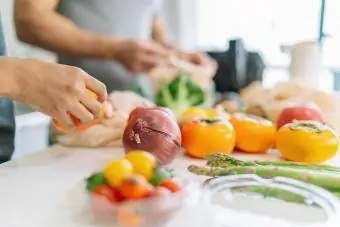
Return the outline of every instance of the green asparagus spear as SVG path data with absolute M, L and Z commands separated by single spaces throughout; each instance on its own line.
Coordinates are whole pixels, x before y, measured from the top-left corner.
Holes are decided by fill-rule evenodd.
M 291 167 L 311 170 L 322 171 L 327 171 L 340 173 L 340 168 L 328 165 L 314 164 L 309 164 L 297 162 L 283 161 L 245 161 L 234 158 L 229 156 L 229 155 L 218 153 L 213 153 L 207 157 L 208 162 L 207 163 L 208 166 L 215 167 L 220 167 L 241 166 L 270 166 Z
M 261 186 L 252 186 L 250 187 L 242 187 L 233 189 L 233 192 L 242 193 L 254 193 L 259 194 L 265 197 L 266 198 L 274 198 L 282 200 L 288 202 L 300 203 L 304 204 L 306 202 L 306 198 L 300 195 L 287 191 L 275 188 L 269 188 Z M 336 197 L 340 198 L 340 194 L 338 193 L 333 193 Z
M 218 167 L 214 167 L 204 166 L 202 167 L 194 165 L 190 165 L 187 169 L 191 172 L 198 175 L 215 176 L 221 176 L 241 174 L 255 174 L 265 178 L 269 178 L 278 177 L 278 176 L 291 178 L 313 184 L 317 185 L 321 187 L 332 191 L 336 191 L 340 189 L 340 175 L 329 172 L 324 172 L 295 168 L 271 166 L 236 166 L 224 168 Z
M 333 194 L 334 195 L 338 198 L 340 199 L 340 193 L 338 192 L 332 192 Z
M 305 198 L 303 196 L 295 194 L 291 192 L 274 188 L 269 188 L 258 186 L 253 186 L 249 187 L 234 188 L 232 192 L 243 193 L 252 193 L 259 194 L 266 198 L 273 198 L 282 200 L 288 202 L 301 203 L 305 203 Z

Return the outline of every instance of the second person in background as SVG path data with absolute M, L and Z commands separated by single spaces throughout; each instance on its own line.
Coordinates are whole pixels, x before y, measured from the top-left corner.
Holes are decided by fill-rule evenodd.
M 15 20 L 17 35 L 23 41 L 57 53 L 59 63 L 80 67 L 85 71 L 103 82 L 107 87 L 108 92 L 115 90 L 131 90 L 137 83 L 148 84 L 144 75 L 155 66 L 168 64 L 170 55 L 174 54 L 193 63 L 202 65 L 215 64 L 207 55 L 200 53 L 185 53 L 175 49 L 169 42 L 164 25 L 159 15 L 161 0 L 15 0 Z

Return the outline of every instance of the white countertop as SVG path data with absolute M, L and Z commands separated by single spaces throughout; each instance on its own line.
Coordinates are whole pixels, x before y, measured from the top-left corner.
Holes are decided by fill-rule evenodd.
M 84 179 L 90 175 L 93 171 L 103 168 L 111 159 L 120 158 L 123 153 L 121 149 L 71 149 L 58 146 L 54 146 L 46 150 L 24 158 L 15 160 L 0 166 L 0 226 L 13 227 L 96 227 L 106 226 L 95 222 L 87 208 L 87 197 L 84 191 Z M 198 163 L 204 163 L 204 161 L 192 160 L 182 158 L 176 160 L 172 167 L 179 168 L 186 168 L 187 164 L 195 162 Z M 276 156 L 271 156 L 268 158 L 273 158 Z

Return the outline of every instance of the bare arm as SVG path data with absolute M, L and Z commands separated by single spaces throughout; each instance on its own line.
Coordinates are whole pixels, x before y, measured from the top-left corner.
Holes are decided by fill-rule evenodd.
M 14 60 L 6 57 L 0 57 L 0 96 L 7 97 L 13 99 L 17 96 L 18 90 L 17 80 L 14 78 L 16 73 L 16 69 L 18 69 L 17 61 Z
M 67 128 L 73 128 L 74 123 L 69 116 L 70 112 L 81 120 L 80 121 L 86 124 L 92 121 L 101 110 L 102 102 L 107 99 L 107 93 L 105 85 L 92 77 L 82 70 L 78 68 L 70 66 L 44 62 L 35 60 L 0 57 L 0 95 L 29 105 L 61 122 Z M 96 100 L 92 95 L 89 95 L 88 90 L 92 91 L 97 94 L 100 100 Z
M 116 47 L 120 40 L 109 37 L 98 35 L 79 28 L 69 20 L 56 12 L 56 8 L 60 0 L 15 0 L 14 9 L 14 17 L 17 34 L 19 39 L 27 43 L 35 45 L 57 53 L 94 58 L 111 59 L 115 58 Z

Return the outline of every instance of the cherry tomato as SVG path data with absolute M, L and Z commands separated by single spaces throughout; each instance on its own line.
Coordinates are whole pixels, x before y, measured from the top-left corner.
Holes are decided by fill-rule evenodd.
M 168 196 L 172 194 L 172 191 L 171 191 L 167 188 L 160 186 L 157 187 L 151 192 L 150 197 L 161 197 Z
M 153 188 L 143 176 L 136 174 L 124 179 L 120 187 L 120 192 L 125 198 L 132 199 L 136 199 L 146 197 L 152 192 Z
M 129 152 L 128 152 L 125 158 L 132 164 L 134 171 L 134 173 L 139 174 L 143 176 L 148 180 L 152 178 L 154 167 L 155 169 L 156 164 L 156 160 L 154 156 L 151 153 L 143 151 L 131 151 Z
M 256 116 L 248 114 L 237 113 L 233 114 L 230 120 L 235 130 L 236 134 L 236 148 L 241 151 L 252 153 L 264 153 L 275 144 L 276 128 L 274 124 L 270 121 L 266 119 Z
M 330 159 L 336 155 L 338 148 L 339 140 L 338 142 L 338 137 L 332 129 L 325 125 L 316 121 L 294 121 L 293 123 L 289 123 L 285 125 L 280 128 L 277 134 L 276 143 L 276 147 L 283 157 L 289 160 L 293 161 L 309 163 L 316 164 L 321 163 Z
M 234 148 L 236 139 L 235 134 L 233 127 L 229 121 L 216 118 L 207 118 L 183 123 L 181 127 L 182 135 L 182 144 L 186 151 L 188 155 L 198 158 L 204 158 L 208 155 L 215 152 L 228 153 L 232 152 Z
M 124 179 L 127 177 L 131 176 L 133 173 L 133 167 L 131 163 L 127 160 L 114 160 L 107 166 L 104 172 L 104 175 L 105 179 L 110 186 L 113 187 L 119 187 Z
M 102 186 L 97 186 L 93 191 L 93 195 L 96 196 L 100 196 L 105 198 L 112 203 L 122 202 L 123 198 L 118 191 L 113 189 L 108 186 L 104 185 L 100 185 Z
M 161 182 L 160 186 L 168 189 L 172 192 L 174 193 L 180 191 L 182 188 L 181 184 L 180 184 L 172 179 L 166 179 Z

